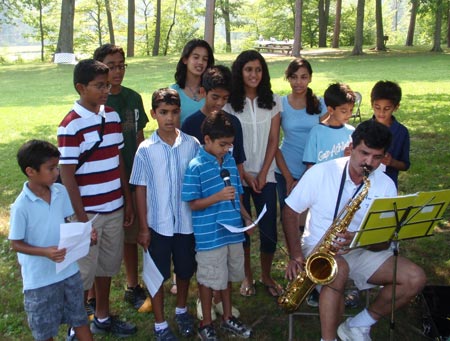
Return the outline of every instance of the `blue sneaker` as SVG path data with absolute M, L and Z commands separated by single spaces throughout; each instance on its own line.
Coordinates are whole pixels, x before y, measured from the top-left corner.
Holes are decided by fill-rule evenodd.
M 137 332 L 137 328 L 132 324 L 120 320 L 115 317 L 110 316 L 105 322 L 99 322 L 96 316 L 94 318 L 90 328 L 93 334 L 101 334 L 110 333 L 115 336 L 120 337 L 127 337 L 132 335 Z
M 189 337 L 194 335 L 194 318 L 187 312 L 186 312 L 182 314 L 176 314 L 175 317 L 175 321 L 177 324 L 180 334 L 184 337 Z
M 156 341 L 176 341 L 178 340 L 169 327 L 159 331 L 154 330 Z

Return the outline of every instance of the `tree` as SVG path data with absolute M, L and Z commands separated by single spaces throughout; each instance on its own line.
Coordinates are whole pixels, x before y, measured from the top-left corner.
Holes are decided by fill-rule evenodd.
M 128 15 L 127 36 L 127 57 L 134 57 L 135 52 L 134 48 L 135 44 L 135 0 L 128 0 Z
M 382 0 L 375 0 L 376 23 L 376 50 L 379 51 L 385 51 L 386 49 L 384 42 L 383 22 L 382 11 Z
M 159 53 L 159 48 L 161 33 L 161 0 L 157 0 L 156 12 L 155 31 L 154 45 L 153 46 L 152 56 L 157 56 Z
M 204 39 L 208 42 L 210 46 L 214 49 L 214 20 L 215 4 L 215 0 L 206 0 L 206 5 L 205 22 Z
M 449 47 L 450 49 L 450 3 L 448 3 L 447 14 L 447 47 Z
M 173 10 L 172 23 L 169 28 L 167 33 L 166 40 L 165 44 L 164 51 L 163 55 L 166 56 L 167 54 L 168 49 L 169 45 L 170 35 L 175 24 L 176 15 L 177 11 L 177 0 L 175 0 L 175 2 Z
M 357 15 L 355 31 L 355 39 L 353 51 L 352 50 L 352 55 L 359 55 L 363 54 L 363 36 L 364 18 L 364 14 L 365 0 L 358 0 L 357 5 Z
M 230 4 L 229 0 L 219 0 L 218 2 L 218 6 L 221 12 L 222 16 L 224 20 L 225 32 L 226 48 L 226 52 L 230 52 L 232 51 L 231 44 L 231 29 L 230 10 L 231 12 Z
M 433 38 L 433 46 L 431 50 L 431 52 L 443 52 L 442 48 L 441 47 L 441 30 L 442 26 L 443 6 L 443 1 L 441 0 L 436 0 L 435 9 L 435 26 Z
M 303 1 L 301 0 L 296 0 L 295 3 L 295 10 L 294 31 L 294 36 L 293 53 L 292 51 L 293 56 L 298 57 L 300 56 L 300 52 L 302 48 L 302 21 Z
M 319 0 L 318 4 L 319 22 L 319 47 L 326 47 L 327 45 L 327 32 L 329 16 L 330 0 Z
M 108 27 L 110 42 L 111 44 L 115 45 L 115 37 L 114 32 L 113 23 L 109 0 L 105 0 L 105 7 L 107 18 Z
M 406 42 L 405 46 L 413 46 L 416 21 L 419 5 L 419 0 L 411 0 L 411 3 L 410 20 L 407 35 Z
M 75 4 L 75 0 L 62 0 L 61 11 L 61 16 L 59 34 L 57 46 L 55 52 L 58 53 L 64 52 L 67 53 L 73 53 L 73 46 L 74 24 Z
M 333 35 L 332 48 L 339 48 L 339 44 L 341 25 L 341 20 L 342 4 L 342 0 L 336 0 L 336 7 L 335 12 L 336 10 L 335 21 L 334 30 Z

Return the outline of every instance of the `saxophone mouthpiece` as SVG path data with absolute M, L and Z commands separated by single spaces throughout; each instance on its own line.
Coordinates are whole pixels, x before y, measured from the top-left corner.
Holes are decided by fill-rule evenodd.
M 363 167 L 363 175 L 364 177 L 368 177 L 370 172 L 367 166 L 363 166 L 362 169 Z

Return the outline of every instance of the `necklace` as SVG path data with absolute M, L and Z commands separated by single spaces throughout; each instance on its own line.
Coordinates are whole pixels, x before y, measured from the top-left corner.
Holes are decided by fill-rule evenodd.
M 187 86 L 191 93 L 192 97 L 192 98 L 194 101 L 198 101 L 200 100 L 199 95 L 199 88 L 201 87 L 197 86 L 194 91 L 190 86 Z

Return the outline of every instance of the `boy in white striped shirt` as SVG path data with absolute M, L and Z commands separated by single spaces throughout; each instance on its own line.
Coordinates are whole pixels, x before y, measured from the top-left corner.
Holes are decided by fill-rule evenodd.
M 137 241 L 143 248 L 149 252 L 164 280 L 170 279 L 172 258 L 178 288 L 175 314 L 175 318 L 180 334 L 184 337 L 193 336 L 193 317 L 188 313 L 186 304 L 190 279 L 196 270 L 195 253 L 195 245 L 191 219 L 191 213 L 188 203 L 181 202 L 181 193 L 184 174 L 189 162 L 198 153 L 199 143 L 197 139 L 178 130 L 180 115 L 180 99 L 176 90 L 165 88 L 153 92 L 151 116 L 158 122 L 158 129 L 146 140 L 140 144 L 136 154 L 130 179 L 130 183 L 136 186 L 136 196 L 138 216 L 140 229 Z M 162 285 L 152 299 L 151 297 L 155 322 L 155 334 L 156 340 L 176 340 L 175 336 L 169 327 L 164 315 L 164 289 Z

